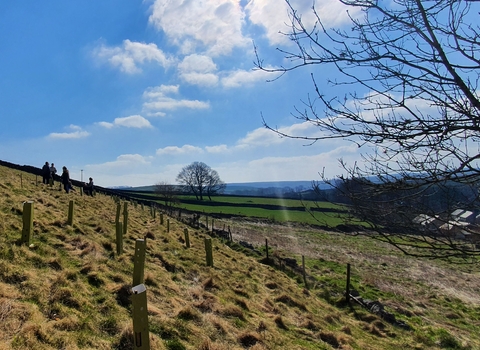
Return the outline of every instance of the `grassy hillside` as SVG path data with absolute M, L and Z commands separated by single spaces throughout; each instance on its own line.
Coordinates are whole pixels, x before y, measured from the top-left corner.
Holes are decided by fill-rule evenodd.
M 183 240 L 184 225 L 170 217 L 170 232 L 145 210 L 130 204 L 128 230 L 124 240 L 124 254 L 116 256 L 114 224 L 116 204 L 112 198 L 101 195 L 94 197 L 80 196 L 79 191 L 68 194 L 51 187 L 35 183 L 35 176 L 0 167 L 0 312 L 0 349 L 132 349 L 131 305 L 129 295 L 132 281 L 134 244 L 136 239 L 147 237 L 145 283 L 147 289 L 151 349 L 187 349 L 210 350 L 233 349 L 454 349 L 479 349 L 480 341 L 476 331 L 480 325 L 479 290 L 478 272 L 456 271 L 449 276 L 450 267 L 435 265 L 433 280 L 438 284 L 444 279 L 462 277 L 464 281 L 451 290 L 434 289 L 430 283 L 417 281 L 423 271 L 411 268 L 418 276 L 392 276 L 400 268 L 427 266 L 425 262 L 402 259 L 382 246 L 370 245 L 322 232 L 301 231 L 286 227 L 256 226 L 248 222 L 226 222 L 236 227 L 234 238 L 260 242 L 268 236 L 278 253 L 290 247 L 287 254 L 306 255 L 311 289 L 305 289 L 301 281 L 274 267 L 259 263 L 262 257 L 244 253 L 235 245 L 229 246 L 214 238 L 214 268 L 206 267 L 203 240 L 209 234 L 203 229 L 190 229 L 192 248 L 186 249 Z M 356 263 L 354 283 L 369 296 L 390 299 L 382 301 L 413 327 L 410 331 L 394 326 L 357 305 L 348 306 L 342 302 L 343 267 L 346 260 Z M 24 201 L 34 201 L 34 238 L 30 247 L 18 244 L 22 229 L 22 205 Z M 74 224 L 67 225 L 68 203 L 73 199 L 75 203 Z M 382 272 L 388 278 L 381 280 Z

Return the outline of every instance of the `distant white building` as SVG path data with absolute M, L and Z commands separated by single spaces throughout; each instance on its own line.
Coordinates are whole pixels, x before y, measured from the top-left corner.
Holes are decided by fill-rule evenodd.
M 466 239 L 467 236 L 470 236 L 470 232 L 467 229 L 469 225 L 469 224 L 465 222 L 454 221 L 450 221 L 441 225 L 439 229 L 442 234 L 446 236 L 449 236 L 456 239 Z
M 419 215 L 413 219 L 413 223 L 417 225 L 419 225 L 423 232 L 424 231 L 431 231 L 435 232 L 439 230 L 440 227 L 443 223 L 444 222 L 437 217 L 433 217 L 426 214 L 421 214 Z
M 457 209 L 451 213 L 451 220 L 458 220 L 458 218 L 467 210 L 461 209 Z
M 474 223 L 475 221 L 475 216 L 473 212 L 471 211 L 465 211 L 455 219 L 458 220 L 456 221 L 467 223 Z

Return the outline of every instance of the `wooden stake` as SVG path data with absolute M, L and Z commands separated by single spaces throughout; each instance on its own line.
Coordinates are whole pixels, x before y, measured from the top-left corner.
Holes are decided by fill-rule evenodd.
M 187 228 L 185 228 L 184 231 L 185 239 L 185 243 L 187 248 L 190 248 L 190 244 L 189 233 Z
M 350 301 L 350 265 L 348 262 L 347 267 L 347 274 L 346 287 L 346 291 L 345 295 L 346 301 L 348 304 Z
M 133 349 L 146 350 L 150 350 L 149 331 L 148 320 L 146 288 L 144 284 L 140 284 L 132 288 L 132 310 L 133 322 L 134 340 Z
M 137 239 L 136 242 L 135 247 L 134 262 L 133 285 L 134 286 L 144 283 L 144 274 L 146 246 L 146 241 L 143 239 Z
M 205 238 L 205 242 L 206 260 L 206 265 L 212 267 L 213 267 L 213 257 L 212 242 L 211 238 Z
M 33 201 L 23 202 L 23 225 L 21 242 L 24 244 L 30 245 L 33 231 L 33 227 L 34 207 L 34 203 Z

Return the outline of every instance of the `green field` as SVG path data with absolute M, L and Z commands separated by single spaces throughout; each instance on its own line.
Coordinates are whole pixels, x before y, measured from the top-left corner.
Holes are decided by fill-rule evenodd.
M 275 198 L 253 197 L 231 196 L 213 196 L 211 201 L 207 198 L 202 201 L 197 201 L 195 196 L 179 196 L 180 203 L 176 206 L 179 208 L 209 214 L 218 214 L 242 216 L 254 218 L 266 219 L 276 222 L 295 222 L 315 225 L 334 226 L 345 222 L 345 215 L 334 212 L 328 212 L 316 211 L 312 213 L 304 208 L 316 208 L 330 210 L 337 210 L 342 211 L 346 209 L 342 206 L 326 202 L 300 201 L 302 200 Z M 261 206 L 273 206 L 268 209 Z M 158 203 L 163 204 L 159 199 Z M 155 198 L 155 193 L 151 195 Z

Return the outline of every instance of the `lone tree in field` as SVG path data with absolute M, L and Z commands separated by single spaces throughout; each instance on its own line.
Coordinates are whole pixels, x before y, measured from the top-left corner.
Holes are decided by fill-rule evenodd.
M 155 185 L 154 191 L 158 196 L 158 198 L 164 202 L 164 204 L 168 209 L 172 209 L 172 208 L 179 203 L 178 197 L 179 189 L 178 191 L 177 186 L 170 184 L 169 183 L 165 181 L 161 181 Z
M 202 162 L 193 162 L 193 163 L 183 168 L 177 176 L 177 181 L 184 186 L 187 192 L 194 194 L 197 199 L 203 200 L 204 195 L 208 196 L 211 201 L 211 195 L 222 193 L 226 185 L 220 178 L 217 171 L 211 169 L 209 166 Z
M 288 0 L 290 21 L 285 34 L 293 45 L 291 49 L 283 48 L 278 49 L 290 65 L 273 69 L 264 64 L 257 51 L 256 67 L 265 71 L 285 73 L 314 65 L 326 65 L 336 70 L 340 76 L 336 81 L 327 81 L 331 86 L 343 88 L 342 96 L 330 95 L 336 89 L 321 90 L 318 76 L 312 75 L 314 94 L 295 109 L 295 117 L 316 127 L 322 134 L 314 137 L 284 134 L 264 122 L 266 127 L 283 136 L 308 140 L 312 143 L 328 139 L 346 139 L 363 148 L 363 165 L 340 162 L 345 174 L 331 181 L 349 202 L 356 217 L 369 223 L 377 237 L 392 243 L 408 254 L 442 258 L 480 256 L 480 251 L 456 239 L 450 228 L 457 228 L 463 236 L 479 241 L 479 231 L 450 223 L 450 213 L 459 206 L 478 212 L 480 138 L 480 31 L 478 19 L 480 3 L 473 1 L 435 0 L 430 1 L 412 0 L 381 1 L 377 0 L 339 0 L 348 12 L 349 24 L 344 28 L 329 28 L 314 5 L 311 10 L 315 21 L 307 23 Z M 422 221 L 416 228 L 411 223 L 420 214 L 435 218 L 437 224 L 429 225 Z M 405 240 L 395 238 L 400 233 Z

